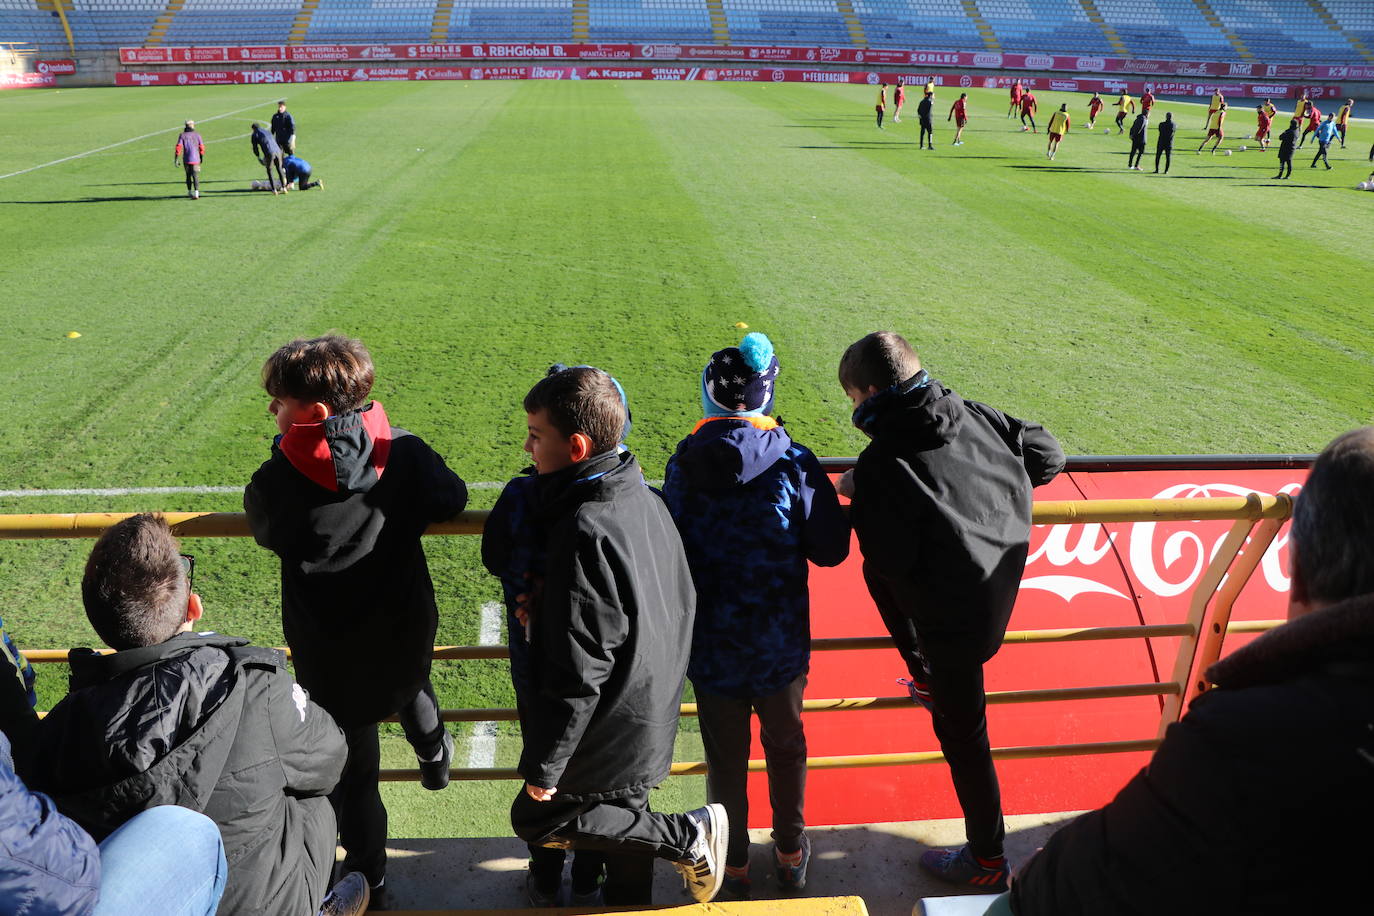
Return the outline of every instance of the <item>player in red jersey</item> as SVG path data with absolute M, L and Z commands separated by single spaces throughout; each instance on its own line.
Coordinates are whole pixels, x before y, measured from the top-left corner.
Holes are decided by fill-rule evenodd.
M 956 134 L 952 145 L 962 145 L 961 136 L 968 119 L 967 110 L 967 93 L 961 93 L 959 98 L 952 105 L 947 121 L 953 119 L 956 126 Z
M 1010 89 L 1010 104 L 1007 116 L 1009 118 L 1014 117 L 1021 105 L 1024 90 L 1019 79 L 1013 83 Z
M 1322 120 L 1323 116 L 1322 112 L 1313 103 L 1309 102 L 1307 106 L 1305 117 L 1307 118 L 1307 123 L 1304 128 L 1299 143 L 1299 149 L 1304 145 L 1307 137 L 1315 133 Z
M 1140 104 L 1141 112 L 1148 117 L 1155 102 L 1155 96 L 1148 88 L 1140 98 Z
M 900 115 L 905 102 L 906 93 L 903 79 L 899 77 L 894 88 L 894 112 L 893 123 L 897 123 L 901 120 Z
M 1269 144 L 1270 128 L 1272 120 L 1272 116 L 1266 109 L 1265 104 L 1261 104 L 1256 107 L 1257 113 L 1257 127 L 1254 138 L 1260 145 L 1261 150 L 1267 150 Z
M 1037 103 L 1034 94 L 1027 90 L 1023 95 L 1020 101 L 1021 121 L 1023 126 L 1022 131 L 1030 130 L 1033 133 L 1038 132 L 1035 125 L 1034 116 L 1037 109 Z M 1029 128 L 1025 125 L 1029 117 Z
M 1104 107 L 1105 103 L 1097 92 L 1094 92 L 1088 104 L 1088 118 L 1087 129 L 1091 132 L 1094 128 L 1095 119 Z

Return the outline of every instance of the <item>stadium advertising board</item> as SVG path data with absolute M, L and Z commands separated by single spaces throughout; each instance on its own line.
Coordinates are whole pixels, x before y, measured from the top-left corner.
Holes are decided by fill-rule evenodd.
M 599 66 L 556 65 L 519 65 L 416 67 L 384 66 L 185 71 L 145 69 L 116 73 L 116 86 L 147 86 L 385 81 L 566 79 L 571 80 L 730 81 L 840 83 L 877 85 L 880 81 L 895 82 L 899 76 L 909 83 L 933 80 L 939 85 L 1005 89 L 1015 77 L 925 73 L 918 71 L 856 71 L 770 67 L 722 67 L 611 65 Z M 1216 89 L 1234 97 L 1283 99 L 1297 97 L 1294 91 L 1307 90 L 1313 98 L 1330 98 L 1339 94 L 1339 87 L 1122 79 L 1042 78 L 1022 78 L 1022 84 L 1034 90 L 1143 93 L 1146 89 L 1159 95 L 1208 96 Z
M 43 73 L 39 72 L 31 73 L 0 72 L 0 90 L 31 88 L 50 88 L 56 86 L 55 77 L 52 73 Z
M 76 62 L 71 59 L 58 59 L 54 60 L 39 60 L 34 63 L 35 72 L 39 74 L 62 75 L 74 75 L 76 71 Z
M 217 63 L 295 61 L 310 62 L 388 60 L 618 60 L 733 61 L 792 63 L 833 63 L 884 66 L 934 66 L 958 68 L 1059 71 L 1079 73 L 1128 73 L 1175 76 L 1251 79 L 1374 80 L 1374 65 L 1267 64 L 1256 62 L 1216 62 L 967 51 L 854 48 L 692 45 L 671 43 L 589 44 L 539 42 L 509 42 L 501 43 L 466 43 L 120 48 L 120 61 L 124 64 Z
M 1043 526 L 1032 528 L 1029 557 L 1009 627 L 1014 630 L 1171 624 L 1186 621 L 1192 596 L 1231 521 L 1180 521 Z M 1177 638 L 1031 645 L 1007 644 L 986 667 L 988 689 L 997 691 L 1153 682 L 1172 679 Z M 863 773 L 862 792 L 844 771 L 814 770 L 808 774 L 807 822 L 828 824 L 961 816 L 946 769 L 941 766 L 896 766 Z M 1159 724 L 1160 700 L 1154 696 L 1108 700 L 990 706 L 988 716 L 994 746 L 1010 746 L 1124 740 L 1153 736 Z M 1254 492 L 1295 494 L 1307 472 L 1300 469 L 1244 470 L 1070 471 L 1036 492 L 1036 500 L 1234 497 Z M 998 766 L 1005 810 L 1017 814 L 1092 808 L 1107 802 L 1149 756 L 1137 753 L 1090 757 L 1001 761 Z M 895 753 L 936 749 L 929 716 L 915 708 L 811 715 L 805 722 L 811 756 Z M 841 567 L 811 570 L 812 630 L 815 638 L 871 636 L 886 632 L 862 582 L 857 545 Z M 908 675 L 895 650 L 875 650 L 813 653 L 806 696 L 829 698 L 902 695 L 894 680 Z M 1268 549 L 1237 600 L 1232 617 L 1236 620 L 1272 620 L 1286 617 L 1290 567 L 1286 525 Z M 766 776 L 750 775 L 751 826 L 765 826 L 769 817 Z M 1232 634 L 1223 645 L 1227 652 L 1254 637 Z

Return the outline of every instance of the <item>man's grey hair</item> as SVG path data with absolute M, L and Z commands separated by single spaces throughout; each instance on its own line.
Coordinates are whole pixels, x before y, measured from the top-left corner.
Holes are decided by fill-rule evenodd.
M 1290 535 L 1293 570 L 1305 590 L 1307 599 L 1322 605 L 1374 592 L 1374 427 L 1364 427 L 1343 434 L 1327 446 L 1315 462 L 1296 502 Z

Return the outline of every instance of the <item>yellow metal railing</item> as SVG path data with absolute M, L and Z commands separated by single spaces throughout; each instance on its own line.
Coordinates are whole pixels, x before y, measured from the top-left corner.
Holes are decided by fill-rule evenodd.
M 1219 658 L 1225 634 L 1263 632 L 1282 621 L 1229 621 L 1234 602 L 1292 510 L 1291 498 L 1283 494 L 1269 496 L 1252 493 L 1244 497 L 1192 499 L 1047 501 L 1035 502 L 1032 518 L 1035 524 L 1095 524 L 1164 521 L 1231 520 L 1232 526 L 1211 559 L 1191 597 L 1186 621 L 1168 624 L 1007 631 L 1003 644 L 1018 645 L 1148 638 L 1178 638 L 1180 643 L 1171 680 L 1157 683 L 989 692 L 988 703 L 1003 704 L 1155 696 L 1163 697 L 1158 735 L 1151 738 L 1103 742 L 993 748 L 994 760 L 1149 751 L 1158 745 L 1168 725 L 1178 720 L 1190 699 L 1208 688 L 1202 673 Z M 130 513 L 0 515 L 0 539 L 92 538 Z M 251 533 L 242 513 L 163 513 L 179 537 L 242 537 Z M 808 758 L 808 768 L 830 769 L 935 763 L 944 760 L 940 751 Z M 911 708 L 907 697 L 805 699 L 804 712 L 827 712 Z M 892 648 L 893 641 L 887 636 L 817 639 L 811 644 L 814 651 L 847 651 Z M 437 646 L 432 656 L 437 660 L 508 659 L 506 646 Z M 431 525 L 427 535 L 481 534 L 487 512 L 465 512 L 447 522 Z M 491 722 L 516 720 L 516 710 L 508 708 L 442 710 L 445 722 Z M 451 779 L 520 779 L 518 772 L 510 768 L 452 768 Z M 66 661 L 66 650 L 38 649 L 23 652 L 34 663 Z M 411 781 L 419 778 L 416 769 L 382 770 L 383 781 Z M 703 762 L 676 762 L 671 769 L 674 776 L 705 773 Z M 695 716 L 696 704 L 682 704 L 681 715 Z M 750 761 L 750 770 L 764 769 L 764 760 Z

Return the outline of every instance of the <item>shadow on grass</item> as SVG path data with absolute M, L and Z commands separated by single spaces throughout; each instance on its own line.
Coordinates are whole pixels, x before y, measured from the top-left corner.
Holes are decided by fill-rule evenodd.
M 1101 173 L 1112 174 L 1121 173 L 1129 170 L 1122 168 L 1094 168 L 1090 167 L 1052 164 L 1013 164 L 1002 167 L 1017 169 L 1056 172 Z
M 123 187 L 172 185 L 184 187 L 184 180 L 179 180 L 135 182 L 101 183 L 83 185 L 87 187 Z M 202 178 L 199 183 L 203 186 L 209 184 L 221 184 L 240 183 L 243 179 L 225 179 L 209 180 Z
M 0 201 L 0 205 L 42 205 L 65 204 L 89 204 L 119 202 L 149 202 L 173 200 L 188 200 L 187 195 L 183 193 L 166 195 L 134 195 L 78 198 L 58 200 L 20 200 Z M 216 191 L 201 198 L 206 199 L 227 194 L 264 194 L 268 192 L 258 191 L 248 188 L 236 188 Z

